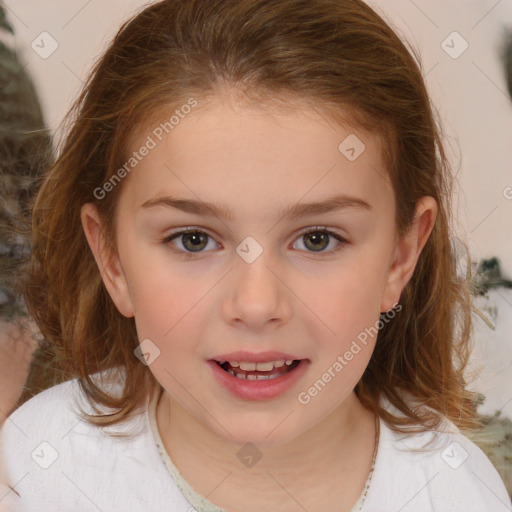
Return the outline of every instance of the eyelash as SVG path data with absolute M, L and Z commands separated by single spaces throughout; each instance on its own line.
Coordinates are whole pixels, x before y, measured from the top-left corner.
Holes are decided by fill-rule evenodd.
M 193 233 L 204 234 L 211 239 L 214 238 L 204 231 L 197 228 L 187 228 L 168 235 L 161 240 L 162 244 L 169 246 L 172 251 L 179 253 L 187 257 L 192 257 L 209 251 L 198 251 L 196 252 L 184 251 L 173 246 L 170 242 L 176 238 L 178 238 L 183 235 Z M 297 240 L 310 233 L 321 233 L 326 234 L 335 239 L 340 243 L 336 249 L 329 251 L 304 251 L 309 253 L 316 254 L 331 255 L 336 253 L 350 242 L 338 234 L 323 227 L 311 227 L 301 232 L 296 239 Z

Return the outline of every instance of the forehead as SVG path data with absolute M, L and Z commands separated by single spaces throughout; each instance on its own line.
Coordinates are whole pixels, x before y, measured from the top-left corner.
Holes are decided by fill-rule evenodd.
M 127 195 L 138 205 L 159 194 L 173 193 L 207 200 L 215 198 L 221 203 L 242 207 L 257 203 L 260 209 L 272 204 L 297 202 L 303 198 L 309 200 L 339 192 L 354 196 L 381 198 L 390 193 L 390 183 L 384 163 L 381 138 L 375 133 L 327 117 L 319 112 L 304 105 L 300 108 L 292 103 L 286 108 L 241 104 L 228 97 L 219 97 L 182 112 L 170 111 L 154 116 L 134 133 L 129 142 L 128 156 L 134 152 L 145 153 L 130 174 L 127 186 Z M 148 151 L 142 151 L 145 145 L 152 148 Z

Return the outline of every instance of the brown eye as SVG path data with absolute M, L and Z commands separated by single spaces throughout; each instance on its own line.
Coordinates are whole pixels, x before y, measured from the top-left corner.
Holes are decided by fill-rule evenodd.
M 172 234 L 163 239 L 161 243 L 167 244 L 171 243 L 178 251 L 187 253 L 199 253 L 204 251 L 208 244 L 208 241 L 211 237 L 205 232 L 195 229 L 183 230 Z M 177 239 L 181 242 L 183 249 L 172 242 Z
M 198 232 L 194 233 L 187 233 L 182 235 L 182 242 L 185 248 L 193 252 L 201 251 L 207 245 L 207 241 L 208 235 Z
M 308 252 L 315 252 L 329 254 L 336 252 L 340 245 L 343 246 L 348 241 L 336 233 L 326 229 L 315 228 L 311 228 L 301 234 L 303 235 L 298 238 L 304 240 L 304 245 Z M 324 251 L 329 246 L 330 242 L 333 238 L 338 242 L 334 249 L 329 251 Z
M 325 233 L 321 232 L 314 232 L 303 235 L 303 239 L 306 241 L 305 246 L 309 249 L 316 251 L 318 250 L 320 251 L 324 249 L 328 246 L 329 242 L 329 235 Z
M 163 245 L 169 245 L 172 250 L 187 256 L 207 252 L 208 243 L 210 240 L 215 243 L 213 248 L 220 246 L 214 242 L 213 238 L 205 232 L 195 228 L 177 231 L 169 235 L 162 240 Z M 324 228 L 319 228 L 315 227 L 307 230 L 299 236 L 298 240 L 303 240 L 304 251 L 323 254 L 332 254 L 344 246 L 348 244 L 348 241 L 336 233 Z M 332 240 L 336 240 L 336 245 L 332 247 Z M 325 250 L 330 247 L 332 250 Z

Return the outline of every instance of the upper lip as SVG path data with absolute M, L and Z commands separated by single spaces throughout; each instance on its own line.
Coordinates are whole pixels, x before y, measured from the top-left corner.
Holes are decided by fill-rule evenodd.
M 253 353 L 245 351 L 237 351 L 216 356 L 211 359 L 218 362 L 225 361 L 250 362 L 258 363 L 282 360 L 298 360 L 302 358 L 276 351 L 268 351 L 256 353 Z

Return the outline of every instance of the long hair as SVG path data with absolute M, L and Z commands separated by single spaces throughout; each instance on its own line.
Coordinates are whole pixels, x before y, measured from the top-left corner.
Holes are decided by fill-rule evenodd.
M 114 413 L 87 416 L 90 423 L 108 425 L 124 420 L 146 397 L 157 383 L 151 373 L 133 354 L 138 342 L 134 319 L 121 316 L 107 292 L 81 226 L 80 209 L 85 202 L 95 203 L 105 224 L 110 245 L 115 250 L 115 214 L 118 197 L 126 178 L 101 199 L 94 192 L 117 172 L 127 156 L 127 142 L 135 127 L 186 103 L 190 97 L 212 98 L 225 88 L 235 88 L 256 103 L 299 100 L 327 113 L 335 120 L 371 131 L 382 139 L 387 170 L 393 185 L 396 203 L 396 224 L 399 235 L 406 233 L 414 217 L 415 201 L 425 195 L 432 196 L 438 203 L 438 214 L 433 230 L 419 258 L 415 272 L 401 295 L 401 312 L 380 329 L 372 358 L 355 390 L 363 405 L 379 414 L 396 431 L 418 424 L 422 430 L 435 428 L 443 415 L 463 429 L 475 426 L 476 413 L 471 392 L 467 391 L 463 375 L 470 351 L 471 295 L 466 282 L 458 277 L 452 245 L 450 202 L 453 178 L 443 146 L 441 128 L 424 84 L 420 60 L 413 48 L 408 48 L 385 20 L 361 0 L 171 0 L 152 4 L 124 24 L 96 64 L 69 115 L 58 158 L 46 176 L 33 208 L 33 244 L 30 274 L 26 290 L 26 302 L 42 333 L 55 349 L 64 372 L 77 378 L 91 405 L 109 406 Z M 113 396 L 90 377 L 93 373 L 117 367 L 123 368 L 126 378 L 122 394 Z M 381 393 L 405 415 L 401 419 L 381 407 L 379 400 Z M 427 407 L 417 411 L 403 397 L 403 390 Z

